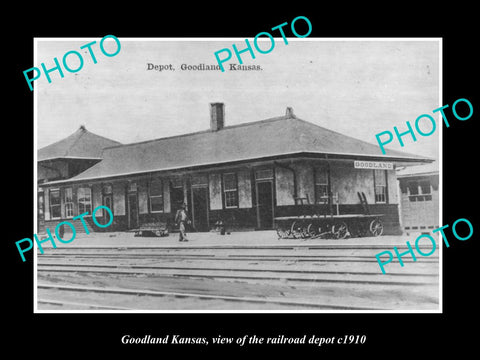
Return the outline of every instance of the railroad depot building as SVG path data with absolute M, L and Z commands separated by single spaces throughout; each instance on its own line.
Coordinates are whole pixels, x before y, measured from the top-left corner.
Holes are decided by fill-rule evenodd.
M 383 156 L 378 146 L 338 133 L 297 118 L 290 107 L 283 116 L 231 126 L 225 126 L 225 109 L 223 103 L 211 103 L 210 108 L 210 128 L 204 131 L 123 145 L 117 143 L 101 145 L 102 150 L 83 171 L 57 178 L 50 178 L 41 184 L 39 211 L 43 212 L 46 227 L 53 229 L 59 223 L 102 205 L 108 206 L 114 214 L 113 224 L 104 229 L 97 227 L 90 216 L 84 217 L 92 231 L 123 231 L 135 229 L 146 223 L 163 222 L 173 229 L 175 212 L 185 202 L 196 231 L 209 231 L 218 220 L 222 220 L 230 231 L 240 230 L 271 229 L 275 227 L 274 217 L 319 214 L 362 214 L 363 210 L 357 193 L 364 192 L 372 214 L 384 214 L 385 234 L 401 234 L 396 167 L 430 163 L 432 159 L 391 150 Z M 84 231 L 80 221 L 74 221 L 77 231 Z M 100 210 L 95 217 L 100 220 L 103 215 Z

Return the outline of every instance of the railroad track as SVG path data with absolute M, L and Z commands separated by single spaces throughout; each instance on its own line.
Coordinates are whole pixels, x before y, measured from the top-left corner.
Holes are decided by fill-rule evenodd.
M 134 296 L 172 298 L 177 299 L 189 299 L 217 301 L 230 303 L 257 304 L 267 304 L 278 305 L 289 308 L 297 308 L 349 310 L 376 310 L 372 307 L 350 306 L 346 306 L 331 304 L 325 304 L 314 302 L 297 301 L 289 300 L 270 299 L 251 297 L 243 297 L 220 295 L 215 295 L 185 292 L 158 291 L 115 288 L 103 288 L 87 286 L 74 286 L 43 284 L 38 284 L 37 289 L 55 289 L 63 292 L 80 293 L 86 292 L 91 293 L 109 294 Z M 67 305 L 74 304 L 80 306 L 103 309 L 124 310 L 135 310 L 134 308 L 122 307 L 110 305 L 103 305 L 44 299 L 39 299 L 39 303 L 48 303 L 56 305 Z
M 259 255 L 230 255 L 226 256 L 194 254 L 146 254 L 140 255 L 136 254 L 126 255 L 121 255 L 108 253 L 100 254 L 85 254 L 45 255 L 41 255 L 42 259 L 55 259 L 68 257 L 79 259 L 126 259 L 142 259 L 149 258 L 155 260 L 196 260 L 215 261 L 219 260 L 234 261 L 248 261 L 289 262 L 348 262 L 377 263 L 377 259 L 371 256 L 350 255 Z M 438 263 L 438 257 L 422 258 L 422 263 Z M 414 262 L 413 259 L 405 258 L 401 260 L 405 263 Z M 394 258 L 391 263 L 399 263 L 398 259 Z
M 37 265 L 37 272 L 93 272 L 113 274 L 128 274 L 132 275 L 145 274 L 159 274 L 164 276 L 183 277 L 187 276 L 201 278 L 219 278 L 237 280 L 235 279 L 296 281 L 362 283 L 377 284 L 420 285 L 428 285 L 432 282 L 423 282 L 412 279 L 416 277 L 437 279 L 438 275 L 430 273 L 391 273 L 386 276 L 379 272 L 339 271 L 309 270 L 299 270 L 272 268 L 231 268 L 180 266 L 144 265 L 91 264 L 47 263 Z M 349 276 L 349 279 L 333 279 L 317 277 L 322 275 L 327 277 L 332 275 L 337 276 Z M 393 281 L 390 277 L 405 277 L 410 278 L 410 281 Z M 387 281 L 378 280 L 386 277 L 390 279 Z M 352 277 L 364 277 L 361 279 L 352 279 Z M 264 275 L 258 274 L 270 274 L 270 276 Z M 247 276 L 243 273 L 249 273 Z
M 129 310 L 138 309 L 134 297 L 148 298 L 162 309 L 185 309 L 200 309 L 251 308 L 267 309 L 271 306 L 275 309 L 303 309 L 362 310 L 393 308 L 410 296 L 423 299 L 430 303 L 438 302 L 438 256 L 423 258 L 414 264 L 411 258 L 401 259 L 407 264 L 402 268 L 398 265 L 385 275 L 379 271 L 374 254 L 384 250 L 386 246 L 352 245 L 336 244 L 332 245 L 272 246 L 155 247 L 109 248 L 105 247 L 45 249 L 45 253 L 37 256 L 38 298 L 38 304 L 43 307 L 55 308 Z M 285 299 L 274 299 L 265 295 L 268 287 L 272 289 L 271 295 L 286 292 Z M 365 294 L 373 294 L 375 301 L 371 304 L 365 301 Z M 141 308 L 158 309 L 147 301 L 147 305 Z M 322 300 L 309 301 L 317 294 Z M 347 300 L 337 293 L 347 292 Z M 155 285 L 156 290 L 148 290 L 151 284 Z M 109 295 L 113 297 L 110 302 L 104 299 Z M 360 299 L 356 303 L 350 297 Z
M 49 305 L 53 305 L 56 307 L 60 307 L 64 308 L 65 307 L 77 309 L 96 310 L 120 310 L 124 311 L 133 310 L 132 308 L 117 306 L 107 305 L 105 306 L 103 305 L 87 303 L 71 301 L 61 301 L 54 299 L 37 299 L 37 304 Z
M 114 248 L 74 248 L 46 249 L 44 254 L 39 254 L 39 259 L 70 257 L 83 258 L 146 259 L 197 259 L 201 258 L 207 260 L 232 260 L 249 261 L 253 260 L 266 261 L 303 261 L 307 262 L 326 261 L 349 262 L 377 262 L 375 255 L 380 249 L 385 250 L 385 246 L 371 245 L 359 245 L 355 246 L 349 245 L 292 245 L 290 246 L 226 246 L 204 247 L 166 247 L 160 248 L 156 247 Z M 422 258 L 422 262 L 438 262 L 438 254 L 428 257 Z M 398 250 L 409 249 L 405 246 L 397 246 Z M 403 262 L 413 261 L 408 257 L 404 257 Z M 398 262 L 398 258 L 394 258 L 393 262 Z

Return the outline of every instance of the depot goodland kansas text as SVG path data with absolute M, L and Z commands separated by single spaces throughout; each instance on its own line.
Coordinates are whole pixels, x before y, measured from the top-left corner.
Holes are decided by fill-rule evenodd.
M 171 64 L 160 64 L 146 63 L 146 71 L 155 71 L 159 72 L 168 71 L 176 71 L 177 68 L 183 71 L 221 71 L 221 66 L 214 64 L 206 64 L 202 63 L 196 64 L 182 64 L 178 67 Z M 244 65 L 232 63 L 226 69 L 230 71 L 259 71 L 263 70 L 262 66 L 257 64 L 253 65 Z

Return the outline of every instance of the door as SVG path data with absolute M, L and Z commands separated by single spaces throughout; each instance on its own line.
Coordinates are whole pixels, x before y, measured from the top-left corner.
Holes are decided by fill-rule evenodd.
M 173 185 L 174 184 L 170 184 L 170 192 L 171 212 L 172 214 L 176 214 L 176 212 L 181 206 L 185 201 L 184 200 L 184 195 L 183 186 L 178 187 Z
M 273 227 L 273 185 L 272 181 L 262 181 L 256 183 L 257 197 L 257 214 L 258 228 L 263 229 L 272 229 Z
M 103 195 L 103 206 L 106 206 L 113 214 L 113 202 L 112 195 L 110 194 L 106 195 Z M 110 220 L 110 214 L 106 211 L 108 210 L 103 209 L 103 218 L 101 221 L 102 225 L 106 225 Z
M 208 216 L 208 187 L 192 187 L 192 220 L 195 231 L 209 231 Z
M 44 233 L 45 231 L 45 227 L 44 206 L 44 195 L 43 191 L 38 193 L 37 212 L 37 234 Z
M 138 208 L 137 193 L 129 193 L 128 196 L 128 225 L 129 229 L 136 229 L 139 227 L 138 222 Z

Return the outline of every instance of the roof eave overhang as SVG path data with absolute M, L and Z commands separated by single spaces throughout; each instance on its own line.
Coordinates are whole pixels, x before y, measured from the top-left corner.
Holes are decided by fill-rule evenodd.
M 69 156 L 56 156 L 58 157 L 53 157 L 41 159 L 37 160 L 37 163 L 45 162 L 49 161 L 62 160 L 83 160 L 100 161 L 104 159 L 100 157 L 89 157 Z
M 426 172 L 407 174 L 400 174 L 402 175 L 397 174 L 397 178 L 399 179 L 408 178 L 420 177 L 425 176 L 432 176 L 439 175 L 439 171 L 429 171 L 431 172 Z
M 246 163 L 264 161 L 272 161 L 293 158 L 311 158 L 331 160 L 358 160 L 387 161 L 394 162 L 399 166 L 424 164 L 432 162 L 436 160 L 430 158 L 410 157 L 406 156 L 404 157 L 389 155 L 362 155 L 356 154 L 334 153 L 302 152 L 291 153 L 244 159 L 213 163 L 209 163 L 190 166 L 173 167 L 160 169 L 151 169 L 140 171 L 129 172 L 118 174 L 109 174 L 102 176 L 95 176 L 86 178 L 74 179 L 76 178 L 53 181 L 41 184 L 43 186 L 77 183 L 82 183 L 100 180 L 114 180 L 123 178 L 129 176 L 140 176 L 148 174 L 178 171 L 192 171 L 210 169 L 227 166 L 233 166 L 242 165 Z

